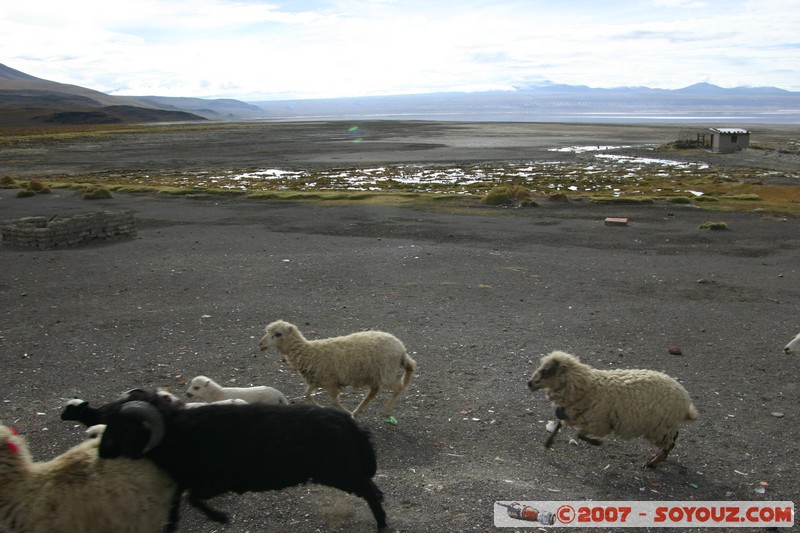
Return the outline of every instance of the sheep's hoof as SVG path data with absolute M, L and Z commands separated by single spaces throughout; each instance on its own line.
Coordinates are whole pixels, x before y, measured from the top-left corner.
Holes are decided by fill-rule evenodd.
M 651 458 L 644 466 L 644 468 L 654 468 L 658 464 L 665 460 L 669 452 L 668 450 L 662 450 Z
M 386 415 L 383 420 L 388 424 L 395 426 L 399 424 L 395 417 L 391 415 Z

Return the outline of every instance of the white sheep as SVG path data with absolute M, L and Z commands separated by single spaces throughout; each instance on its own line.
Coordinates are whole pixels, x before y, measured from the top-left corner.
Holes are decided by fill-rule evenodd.
M 788 355 L 800 355 L 800 332 L 784 347 L 784 352 Z
M 98 457 L 99 438 L 93 438 L 80 443 L 54 459 L 46 462 L 33 462 L 26 441 L 13 429 L 0 425 L 0 527 L 18 533 L 98 533 L 119 532 L 136 533 L 161 532 L 170 519 L 170 510 L 176 497 L 176 485 L 168 475 L 149 461 L 125 459 L 103 460 Z
M 263 403 L 277 405 L 288 405 L 289 402 L 282 392 L 274 388 L 266 386 L 244 387 L 223 387 L 206 376 L 198 376 L 192 379 L 185 394 L 189 398 L 199 398 L 209 402 L 217 402 L 226 401 L 237 404 L 237 400 L 249 403 Z
M 671 377 L 663 373 L 645 369 L 629 369 L 599 370 L 582 363 L 576 356 L 560 351 L 555 351 L 541 359 L 541 363 L 528 382 L 529 390 L 546 389 L 548 398 L 557 406 L 556 413 L 558 420 L 545 444 L 546 448 L 552 444 L 561 422 L 579 428 L 578 437 L 592 444 L 602 444 L 601 438 L 611 433 L 615 433 L 624 439 L 642 437 L 659 448 L 659 452 L 645 465 L 651 467 L 665 459 L 673 447 L 681 425 L 694 422 L 700 417 L 685 388 Z
M 384 420 L 392 425 L 398 423 L 391 413 L 400 394 L 409 385 L 417 363 L 408 355 L 402 342 L 391 334 L 379 331 L 364 331 L 344 336 L 308 341 L 295 325 L 279 320 L 266 326 L 265 334 L 258 343 L 260 351 L 276 348 L 302 376 L 307 383 L 305 394 L 308 401 L 318 406 L 312 395 L 317 389 L 323 389 L 331 396 L 333 404 L 344 411 L 349 412 L 339 401 L 339 395 L 343 387 L 368 388 L 369 392 L 351 414 L 354 418 L 374 399 L 381 386 L 391 388 L 392 394 L 383 411 Z

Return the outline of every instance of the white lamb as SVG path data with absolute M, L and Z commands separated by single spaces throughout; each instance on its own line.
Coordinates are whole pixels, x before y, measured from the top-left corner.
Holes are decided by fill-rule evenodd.
M 244 405 L 250 403 L 244 400 L 236 398 L 227 399 L 213 402 L 185 402 L 179 397 L 165 390 L 157 390 L 156 395 L 161 398 L 168 400 L 170 403 L 188 408 L 194 408 L 217 404 Z
M 559 420 L 545 443 L 545 447 L 550 447 L 562 422 L 579 429 L 578 437 L 592 444 L 602 444 L 601 438 L 611 433 L 615 433 L 624 439 L 642 437 L 658 447 L 659 451 L 645 466 L 651 467 L 664 460 L 674 446 L 680 425 L 695 422 L 700 416 L 684 387 L 671 377 L 663 373 L 645 369 L 628 369 L 600 370 L 581 363 L 577 357 L 561 351 L 555 351 L 541 359 L 541 364 L 527 383 L 530 390 L 546 389 L 548 398 L 557 406 L 556 415 Z
M 238 400 L 250 403 L 261 403 L 277 405 L 288 405 L 289 402 L 282 392 L 274 388 L 266 386 L 244 387 L 223 387 L 206 376 L 197 376 L 191 380 L 190 384 L 185 394 L 189 398 L 199 398 L 209 402 L 234 401 Z
M 258 344 L 260 351 L 276 348 L 303 377 L 307 383 L 305 394 L 308 401 L 318 406 L 312 395 L 317 389 L 324 389 L 330 395 L 335 406 L 349 413 L 339 400 L 339 395 L 343 387 L 368 388 L 369 392 L 352 413 L 353 418 L 364 410 L 377 394 L 381 386 L 391 388 L 392 394 L 383 411 L 384 420 L 393 425 L 398 423 L 391 413 L 400 394 L 409 385 L 417 363 L 408 355 L 402 342 L 391 334 L 379 331 L 365 331 L 339 337 L 308 341 L 295 325 L 279 320 L 266 326 L 266 332 Z
M 800 332 L 784 347 L 784 352 L 788 355 L 800 355 Z
M 170 519 L 170 509 L 176 496 L 176 485 L 169 476 L 147 460 L 116 459 L 104 460 L 98 457 L 99 438 L 93 438 L 80 443 L 54 459 L 46 462 L 33 462 L 26 441 L 13 429 L 0 425 L 0 527 L 16 533 L 100 533 L 117 532 L 138 533 L 161 532 Z

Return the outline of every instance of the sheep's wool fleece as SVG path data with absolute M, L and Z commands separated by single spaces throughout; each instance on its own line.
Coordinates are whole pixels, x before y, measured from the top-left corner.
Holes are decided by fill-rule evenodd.
M 283 321 L 277 321 L 267 326 L 267 338 L 271 337 L 275 331 L 282 331 L 282 338 L 273 344 L 303 376 L 309 382 L 322 387 L 348 385 L 358 388 L 379 385 L 391 387 L 397 383 L 403 370 L 403 364 L 414 365 L 413 361 L 407 354 L 404 346 L 401 341 L 389 333 L 378 331 L 364 331 L 343 336 L 308 341 L 294 325 Z
M 148 461 L 124 459 L 103 460 L 98 457 L 97 450 L 100 438 L 82 442 L 51 461 L 34 463 L 24 439 L 5 427 L 0 425 L 0 527 L 9 529 L 15 533 L 138 533 L 161 532 L 166 522 L 176 487 L 168 476 Z
M 548 398 L 557 405 L 565 408 L 568 419 L 566 424 L 580 428 L 586 434 L 602 437 L 613 432 L 625 439 L 643 437 L 659 447 L 665 445 L 680 425 L 693 422 L 698 419 L 699 415 L 684 387 L 673 378 L 663 373 L 646 369 L 628 369 L 600 370 L 581 363 L 577 357 L 561 352 L 554 352 L 542 359 L 542 366 L 554 358 L 568 369 L 547 383 Z

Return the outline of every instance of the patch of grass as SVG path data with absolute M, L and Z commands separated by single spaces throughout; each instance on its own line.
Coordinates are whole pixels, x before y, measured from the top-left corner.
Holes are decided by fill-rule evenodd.
M 19 188 L 20 186 L 18 182 L 13 177 L 9 176 L 2 176 L 0 179 L 0 188 L 9 189 Z
M 483 197 L 482 201 L 487 205 L 504 205 L 527 206 L 533 206 L 537 205 L 532 197 L 531 190 L 526 187 L 517 185 L 494 187 Z
M 463 202 L 467 197 L 463 195 L 449 194 L 435 194 L 431 195 L 429 199 L 433 202 L 439 203 L 454 202 Z M 420 195 L 414 195 L 418 197 Z
M 559 192 L 548 195 L 548 200 L 554 202 L 568 203 L 569 202 L 569 198 L 566 193 L 562 192 Z
M 111 191 L 105 186 L 101 185 L 93 185 L 86 188 L 83 195 L 83 199 L 88 200 L 105 199 L 109 199 L 113 198 Z
M 159 192 L 159 188 L 154 186 L 136 185 L 109 185 L 108 187 L 111 191 L 115 192 L 126 193 L 155 193 Z
M 617 197 L 595 197 L 590 197 L 591 203 L 608 204 L 651 204 L 655 202 L 652 197 L 644 196 L 633 196 L 627 197 L 623 196 Z
M 666 198 L 667 201 L 671 203 L 678 204 L 691 204 L 691 198 L 683 196 L 673 196 L 675 197 L 670 197 Z
M 722 200 L 745 201 L 760 201 L 763 199 L 757 194 L 741 194 L 737 195 L 725 196 L 721 197 Z
M 281 198 L 280 193 L 275 191 L 254 191 L 247 195 L 247 198 L 252 199 L 277 199 Z
M 24 189 L 19 191 L 16 193 L 17 198 L 23 198 L 35 196 L 37 194 L 35 191 L 27 189 Z
M 50 187 L 43 182 L 37 179 L 32 179 L 28 181 L 27 190 L 33 191 L 35 193 L 47 194 L 51 192 Z
M 241 189 L 215 188 L 210 188 L 203 191 L 204 192 L 212 195 L 229 196 L 243 196 L 247 195 L 248 191 Z
M 512 202 L 512 197 L 509 188 L 505 187 L 495 187 L 488 192 L 482 199 L 483 203 L 490 205 L 510 205 Z
M 158 194 L 173 195 L 179 196 L 184 195 L 199 194 L 205 192 L 205 190 L 201 188 L 174 187 L 166 186 L 159 186 L 158 189 Z
M 653 201 L 695 205 L 709 211 L 752 211 L 800 215 L 800 185 L 792 184 L 793 171 L 777 173 L 763 169 L 695 166 L 663 169 L 657 166 L 638 168 L 633 175 L 624 163 L 608 163 L 588 171 L 584 162 L 561 162 L 545 165 L 510 162 L 465 164 L 392 164 L 378 169 L 357 167 L 292 169 L 266 180 L 259 176 L 246 176 L 264 170 L 258 167 L 224 169 L 216 171 L 174 169 L 161 171 L 107 169 L 76 177 L 64 175 L 42 175 L 51 188 L 62 187 L 86 188 L 90 184 L 104 184 L 113 192 L 163 194 L 187 197 L 242 196 L 255 199 L 324 203 L 414 204 L 422 208 L 454 209 L 464 205 L 476 210 L 483 197 L 486 212 L 499 213 L 489 205 L 535 205 L 532 198 L 559 201 L 567 194 L 569 203 L 647 204 Z M 144 130 L 153 133 L 152 127 L 132 126 L 73 128 L 66 127 L 39 128 L 34 132 L 19 132 L 0 138 L 0 146 L 39 143 L 45 150 L 50 143 L 72 142 L 76 138 L 94 138 L 106 135 L 135 135 Z M 162 133 L 202 129 L 246 129 L 256 126 L 246 125 L 226 126 L 203 124 L 154 126 Z M 29 177 L 14 175 L 22 188 L 26 186 Z M 705 195 L 694 198 L 688 191 L 703 191 Z M 783 140 L 772 149 L 788 146 Z M 789 140 L 790 146 L 800 146 L 796 140 Z M 419 179 L 407 181 L 409 175 Z
M 706 222 L 702 224 L 697 228 L 702 229 L 707 229 L 715 231 L 724 230 L 728 230 L 728 224 L 722 221 L 718 221 L 716 222 Z

